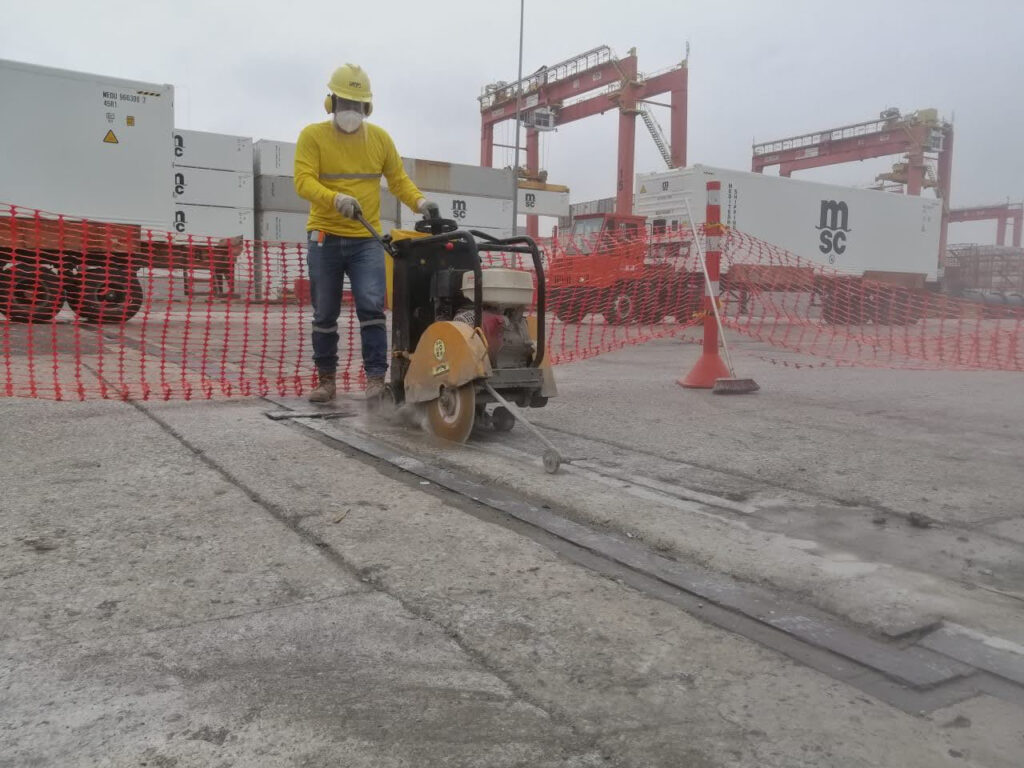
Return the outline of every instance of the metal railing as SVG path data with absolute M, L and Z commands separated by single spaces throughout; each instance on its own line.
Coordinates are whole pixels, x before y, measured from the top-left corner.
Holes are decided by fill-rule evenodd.
M 670 144 L 665 137 L 660 125 L 654 115 L 646 105 L 641 104 L 639 107 L 639 112 L 661 155 L 668 168 L 672 170 L 675 166 L 672 158 Z
M 874 120 L 825 131 L 821 131 L 784 139 L 754 144 L 752 153 L 756 156 L 815 146 L 831 141 L 835 141 L 880 133 L 893 128 L 903 123 L 905 119 L 895 118 Z
M 499 104 L 515 100 L 519 92 L 525 95 L 538 90 L 542 85 L 547 85 L 574 77 L 612 61 L 616 59 L 610 47 L 605 45 L 595 48 L 549 67 L 544 67 L 516 82 L 491 84 L 484 87 L 482 95 L 478 97 L 481 111 L 485 111 Z

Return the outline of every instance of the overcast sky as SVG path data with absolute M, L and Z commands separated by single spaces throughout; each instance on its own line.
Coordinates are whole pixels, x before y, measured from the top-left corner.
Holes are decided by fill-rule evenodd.
M 1024 70 L 1021 66 L 1024 7 L 1022 0 L 847 0 L 840 2 L 793 0 L 629 0 L 526 0 L 524 73 L 605 43 L 620 55 L 636 46 L 641 71 L 656 71 L 681 61 L 690 42 L 689 162 L 748 170 L 752 139 L 767 140 L 875 118 L 882 109 L 895 105 L 905 112 L 932 106 L 956 125 L 952 202 L 954 206 L 1024 199 Z M 374 120 L 391 132 L 402 155 L 467 163 L 479 163 L 479 93 L 486 82 L 516 79 L 519 0 L 378 0 L 374 2 L 178 0 L 171 2 L 96 0 L 7 2 L 0 31 L 0 57 L 176 86 L 177 127 L 293 141 L 305 123 L 325 119 L 321 104 L 330 70 L 347 60 L 361 64 L 371 76 L 375 98 Z M 573 201 L 613 195 L 616 158 L 616 117 L 610 114 L 566 126 L 542 140 L 542 157 L 551 182 L 571 186 Z M 865 187 L 899 157 L 808 171 L 797 177 Z M 641 123 L 637 135 L 637 171 L 662 170 L 662 161 Z M 994 241 L 994 224 L 955 225 L 950 240 Z M 510 165 L 512 156 L 497 152 L 494 164 Z M 511 141 L 510 127 L 498 137 Z M 667 131 L 669 116 L 658 115 Z

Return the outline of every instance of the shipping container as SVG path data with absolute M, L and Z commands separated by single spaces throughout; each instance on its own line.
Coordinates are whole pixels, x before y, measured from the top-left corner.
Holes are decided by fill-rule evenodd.
M 266 241 L 298 243 L 305 243 L 307 236 L 307 230 L 306 226 L 308 214 L 302 213 L 257 210 L 256 215 L 256 239 Z M 399 226 L 394 219 L 381 219 L 382 234 L 386 234 Z
M 401 221 L 402 213 L 403 209 L 410 214 L 413 213 L 407 208 L 392 194 L 386 188 L 382 188 L 381 193 L 381 220 L 383 225 L 385 221 L 389 223 L 389 226 L 393 227 L 395 222 Z
M 257 240 L 280 242 L 305 242 L 307 233 L 306 224 L 308 217 L 306 213 L 257 210 L 255 232 Z
M 255 204 L 257 210 L 300 213 L 308 214 L 310 203 L 299 196 L 295 190 L 293 176 L 274 176 L 260 175 L 255 178 Z M 387 189 L 381 188 L 381 220 L 399 221 L 399 201 Z
M 5 148 L 0 154 L 0 202 L 71 216 L 111 222 L 136 224 L 162 231 L 169 230 L 173 205 L 168 176 L 173 157 L 171 137 L 174 129 L 173 87 L 0 60 L 0 88 L 5 106 L 0 111 L 0 140 Z
M 519 188 L 519 194 L 518 209 L 520 214 L 530 214 L 559 217 L 568 216 L 570 210 L 569 191 L 543 190 L 524 188 Z
M 403 158 L 403 164 L 407 173 L 421 191 L 426 191 L 478 197 L 491 197 L 511 200 L 514 192 L 512 173 L 511 169 L 500 169 L 412 158 Z
M 182 204 L 220 206 L 234 208 L 254 208 L 253 173 L 235 172 L 195 168 L 176 167 L 171 169 L 175 202 Z
M 688 199 L 697 227 L 705 221 L 706 181 L 721 181 L 721 217 L 727 226 L 794 253 L 805 259 L 858 275 L 868 271 L 918 273 L 934 281 L 938 275 L 938 248 L 941 218 L 941 200 L 900 195 L 697 165 L 682 169 L 636 176 L 635 212 L 646 217 L 655 230 L 689 227 L 684 200 Z
M 252 138 L 215 133 L 185 130 L 178 129 L 173 132 L 173 164 L 177 166 L 249 173 L 253 172 L 253 143 Z
M 477 228 L 512 232 L 512 200 L 489 197 L 480 197 L 423 190 L 424 194 L 439 206 L 442 218 L 454 220 L 464 229 Z M 422 217 L 403 208 L 401 222 L 404 227 L 409 227 Z
M 308 213 L 311 204 L 300 197 L 295 190 L 293 175 L 257 175 L 255 179 L 255 205 L 257 210 L 303 213 Z
M 256 175 L 287 176 L 294 176 L 295 143 L 267 140 L 263 139 L 255 142 L 253 146 L 253 169 Z
M 173 231 L 179 235 L 191 235 L 197 237 L 229 238 L 239 236 L 247 240 L 255 239 L 255 217 L 253 209 L 176 204 L 174 212 Z

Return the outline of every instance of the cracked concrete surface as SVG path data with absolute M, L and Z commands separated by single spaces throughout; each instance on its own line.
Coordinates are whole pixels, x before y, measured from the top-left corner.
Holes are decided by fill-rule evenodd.
M 578 566 L 505 527 L 470 516 L 445 495 L 331 449 L 293 427 L 265 420 L 260 402 L 146 404 L 160 425 L 132 406 L 116 403 L 65 404 L 5 401 L 0 595 L 7 610 L 0 621 L 0 765 L 282 765 L 779 766 L 1007 766 L 1020 764 L 1021 736 L 965 714 L 969 727 L 943 727 L 946 720 L 912 717 L 669 605 Z M 1004 702 L 985 702 L 1009 722 Z

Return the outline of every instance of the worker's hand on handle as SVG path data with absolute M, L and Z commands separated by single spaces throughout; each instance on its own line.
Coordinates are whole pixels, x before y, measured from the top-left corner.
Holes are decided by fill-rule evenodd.
M 339 193 L 334 197 L 334 205 L 341 215 L 350 219 L 355 219 L 357 214 L 362 214 L 361 207 L 356 199 L 350 196 Z
M 440 213 L 439 206 L 434 202 L 421 197 L 417 207 L 419 212 L 424 215 L 428 219 L 440 219 Z

